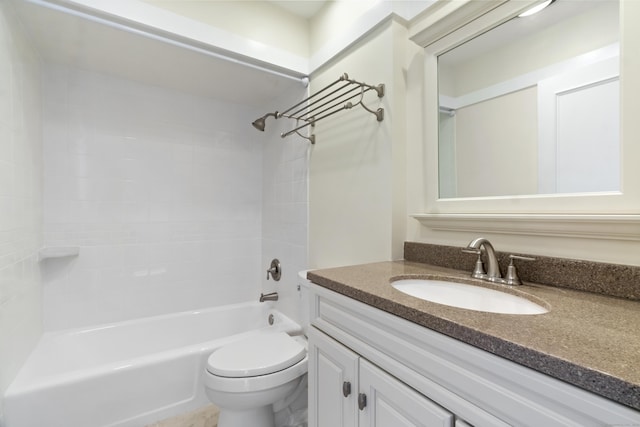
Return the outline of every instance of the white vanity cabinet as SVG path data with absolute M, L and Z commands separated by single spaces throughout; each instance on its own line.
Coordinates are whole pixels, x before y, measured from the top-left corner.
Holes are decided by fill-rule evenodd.
M 640 425 L 640 412 L 487 352 L 322 287 L 310 284 L 311 326 L 309 333 L 309 427 L 391 427 L 408 426 L 503 427 L 510 426 L 581 427 L 611 425 Z
M 358 416 L 357 399 L 359 388 L 359 377 L 358 370 L 360 357 L 313 327 L 310 327 L 308 332 L 309 376 L 309 427 L 352 427 L 357 425 Z
M 316 329 L 312 327 L 309 332 L 309 366 L 310 402 L 309 423 L 311 427 L 408 427 L 413 426 L 454 427 L 454 416 L 422 395 L 360 356 Z

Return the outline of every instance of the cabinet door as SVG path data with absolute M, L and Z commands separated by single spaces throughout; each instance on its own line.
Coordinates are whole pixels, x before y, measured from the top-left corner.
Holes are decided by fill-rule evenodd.
M 358 365 L 359 356 L 339 343 L 313 327 L 309 327 L 309 427 L 355 427 L 357 423 Z
M 359 376 L 361 395 L 366 395 L 366 405 L 362 409 L 364 397 L 359 397 L 361 410 L 359 418 L 359 427 L 453 427 L 454 419 L 453 415 L 424 396 L 400 381 L 364 359 L 360 359 Z

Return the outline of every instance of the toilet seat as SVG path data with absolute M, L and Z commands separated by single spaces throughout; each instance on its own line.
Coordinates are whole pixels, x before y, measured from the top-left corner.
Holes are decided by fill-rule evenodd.
M 263 334 L 232 343 L 222 347 L 211 354 L 207 362 L 207 371 L 213 375 L 228 378 L 240 378 L 255 377 L 275 373 L 290 367 L 304 359 L 306 355 L 306 349 L 299 341 L 295 340 L 284 332 Z
M 239 378 L 224 377 L 215 375 L 208 371 L 205 372 L 205 387 L 209 389 L 232 394 L 239 393 L 253 393 L 275 388 L 284 384 L 302 377 L 308 370 L 308 356 L 305 355 L 303 359 L 292 366 L 277 372 L 260 376 Z
M 207 367 L 205 371 L 205 388 L 231 394 L 242 393 L 252 393 L 275 388 L 301 377 L 307 373 L 308 367 L 308 357 L 306 347 L 306 339 L 301 336 L 290 337 L 283 332 L 289 340 L 296 342 L 303 350 L 300 361 L 292 362 L 297 358 L 287 358 L 289 366 L 283 368 L 274 372 L 255 376 L 234 377 L 218 375 L 212 372 L 219 355 L 213 359 L 214 367 L 211 366 L 212 357 L 219 351 L 229 347 L 227 345 L 219 349 L 210 356 L 207 362 Z M 257 340 L 257 336 L 247 339 L 251 342 L 264 344 L 264 339 L 274 347 L 272 336 L 276 334 L 263 334 L 266 336 Z M 257 357 L 264 348 L 254 348 L 250 352 Z M 289 342 L 286 338 L 282 340 Z M 224 356 L 227 351 L 221 355 Z M 272 370 L 273 367 L 266 370 Z

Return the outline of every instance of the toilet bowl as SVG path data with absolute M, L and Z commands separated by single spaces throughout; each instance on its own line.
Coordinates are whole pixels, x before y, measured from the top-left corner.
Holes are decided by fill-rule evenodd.
M 273 404 L 291 395 L 303 379 L 307 372 L 307 356 L 306 339 L 302 337 L 292 337 L 283 332 L 264 334 L 224 346 L 212 353 L 208 359 L 205 377 L 205 388 L 207 396 L 221 410 L 217 427 L 275 427 L 274 420 Z

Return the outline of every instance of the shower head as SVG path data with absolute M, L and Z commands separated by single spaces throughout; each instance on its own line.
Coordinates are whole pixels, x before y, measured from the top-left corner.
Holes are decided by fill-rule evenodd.
M 261 131 L 265 131 L 265 126 L 266 118 L 270 116 L 274 116 L 277 120 L 278 116 L 278 112 L 277 111 L 274 113 L 268 113 L 252 122 L 252 126 L 257 129 Z
M 262 116 L 264 117 L 259 118 L 252 122 L 252 126 L 257 129 L 261 131 L 264 131 L 265 127 L 265 121 L 266 117 Z

